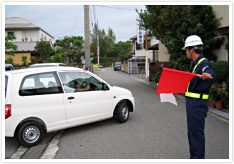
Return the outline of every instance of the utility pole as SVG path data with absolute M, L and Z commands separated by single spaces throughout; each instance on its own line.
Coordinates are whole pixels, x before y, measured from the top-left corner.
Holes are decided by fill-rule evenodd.
M 145 40 L 146 38 L 145 45 L 146 53 L 145 66 L 146 78 L 150 77 L 149 76 L 148 69 L 148 37 L 147 28 L 146 31 L 146 36 Z
M 99 67 L 99 54 L 100 56 L 99 49 L 99 33 L 98 24 L 98 20 L 97 23 L 97 50 L 98 64 L 98 69 Z
M 90 53 L 90 30 L 89 15 L 89 5 L 84 5 L 84 16 L 85 32 L 85 69 L 89 71 L 91 71 Z

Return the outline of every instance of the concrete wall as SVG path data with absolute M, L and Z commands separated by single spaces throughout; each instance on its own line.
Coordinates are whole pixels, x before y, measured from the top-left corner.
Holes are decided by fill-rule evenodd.
M 159 41 L 159 45 L 158 56 L 158 61 L 161 62 L 168 62 L 170 57 L 170 54 L 169 56 L 168 51 L 164 44 L 163 45 L 161 41 Z
M 225 27 L 229 26 L 229 6 L 227 5 L 211 5 L 216 14 L 217 19 L 218 18 L 222 17 L 221 22 L 221 24 L 219 28 Z

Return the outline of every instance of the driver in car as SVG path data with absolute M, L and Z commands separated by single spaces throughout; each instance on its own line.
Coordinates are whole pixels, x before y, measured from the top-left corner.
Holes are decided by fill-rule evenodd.
M 86 86 L 85 84 L 84 88 L 77 88 L 76 89 L 77 85 L 75 85 L 72 87 L 73 86 L 68 86 L 70 82 L 66 82 L 66 75 L 61 75 L 60 73 L 60 75 L 62 82 L 65 92 L 66 93 L 78 92 L 87 91 L 90 89 L 90 85 L 89 84 L 85 82 Z M 79 81 L 78 79 L 75 79 L 75 81 Z M 79 82 L 75 82 L 77 83 Z M 81 81 L 80 83 L 82 83 Z

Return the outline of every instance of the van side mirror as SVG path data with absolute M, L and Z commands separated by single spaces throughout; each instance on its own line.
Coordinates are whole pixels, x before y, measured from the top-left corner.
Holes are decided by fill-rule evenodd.
M 103 86 L 103 90 L 109 90 L 109 88 L 107 84 L 105 83 L 103 83 L 102 86 Z

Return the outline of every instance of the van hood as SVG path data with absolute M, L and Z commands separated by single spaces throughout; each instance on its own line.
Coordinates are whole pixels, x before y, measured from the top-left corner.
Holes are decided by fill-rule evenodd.
M 112 86 L 111 89 L 113 91 L 124 93 L 128 95 L 129 95 L 133 96 L 132 95 L 131 91 L 130 91 L 127 89 L 120 87 L 116 86 Z

